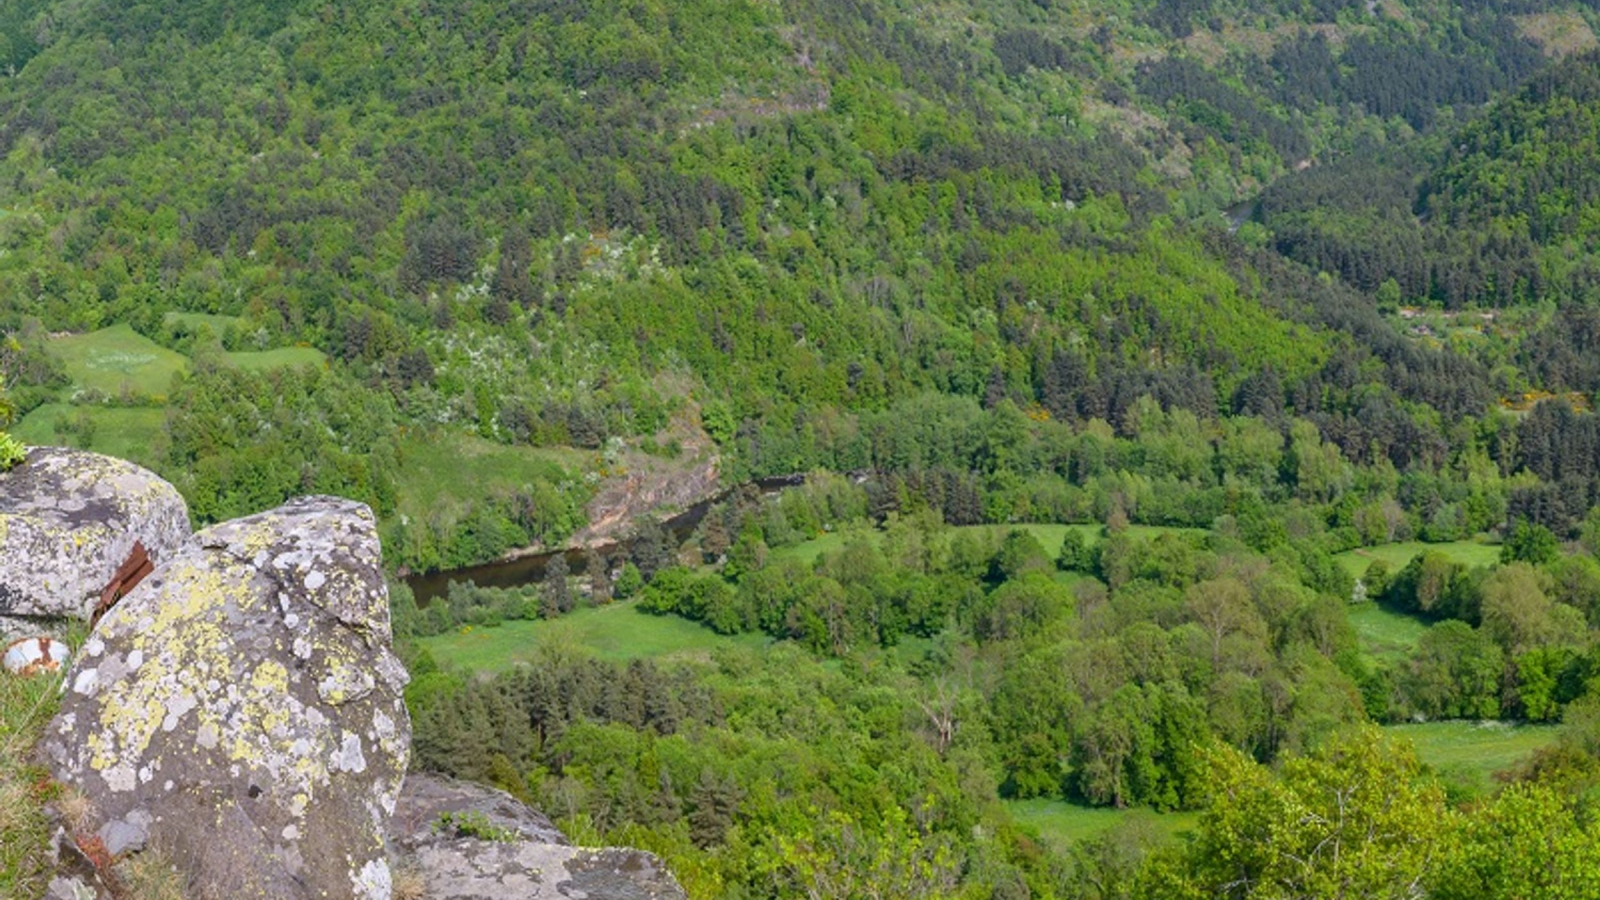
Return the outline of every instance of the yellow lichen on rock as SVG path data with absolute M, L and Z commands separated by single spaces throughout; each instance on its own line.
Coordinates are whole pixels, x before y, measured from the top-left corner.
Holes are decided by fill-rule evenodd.
M 407 676 L 390 649 L 386 597 L 371 511 L 347 501 L 314 497 L 262 515 L 209 528 L 138 587 L 103 619 L 70 675 L 60 723 L 46 747 L 58 776 L 93 795 L 109 823 L 130 815 L 146 815 L 189 872 L 252 872 L 229 889 L 231 898 L 369 897 L 384 857 L 381 828 L 398 792 L 409 744 L 409 725 L 401 694 Z M 321 885 L 280 895 L 254 885 Z M 218 823 L 203 842 L 191 833 L 195 821 Z

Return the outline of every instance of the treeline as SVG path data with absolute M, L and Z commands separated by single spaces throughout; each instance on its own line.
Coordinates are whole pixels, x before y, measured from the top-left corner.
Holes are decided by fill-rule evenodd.
M 1006 896 L 1036 896 L 1061 879 L 993 808 L 993 789 L 983 790 L 981 765 L 968 748 L 948 748 L 943 756 L 916 725 L 918 712 L 904 674 L 886 669 L 851 675 L 823 668 L 798 647 L 778 647 L 766 652 L 720 651 L 712 663 L 691 668 L 584 661 L 554 649 L 539 652 L 536 665 L 486 680 L 429 672 L 426 662 L 412 661 L 416 763 L 495 784 L 540 805 L 578 842 L 624 842 L 664 854 L 691 896 L 784 896 L 847 885 L 904 896 L 941 897 L 1002 885 Z M 858 729 L 866 721 L 881 723 L 868 733 Z

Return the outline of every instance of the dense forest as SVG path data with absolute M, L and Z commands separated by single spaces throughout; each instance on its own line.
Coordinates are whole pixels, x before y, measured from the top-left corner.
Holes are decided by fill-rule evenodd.
M 253 512 L 304 492 L 347 494 L 374 507 L 393 572 L 457 568 L 578 534 L 590 503 L 645 470 L 667 479 L 708 464 L 727 488 L 765 476 L 809 473 L 780 497 L 736 489 L 683 546 L 648 519 L 627 546 L 589 554 L 581 580 L 553 561 L 542 584 L 504 591 L 462 583 L 424 606 L 395 580 L 396 629 L 409 660 L 418 765 L 496 784 L 542 807 L 579 841 L 628 843 L 662 852 L 694 897 L 1590 897 L 1600 857 L 1593 791 L 1600 778 L 1600 418 L 1600 261 L 1594 258 L 1600 12 L 1584 3 L 1163 0 L 917 4 L 899 0 L 713 0 L 130 4 L 21 0 L 0 13 L 0 423 L 26 442 L 60 441 L 128 456 L 172 479 L 201 523 Z M 1408 724 L 1479 719 L 1540 742 L 1485 781 L 1428 760 L 1401 736 Z M 1094 836 L 1059 840 L 1024 818 L 1038 808 L 1121 817 Z M 605 653 L 549 637 L 601 616 L 633 623 Z M 494 634 L 530 635 L 532 666 L 449 649 Z M 642 648 L 645 634 L 693 635 L 700 650 Z

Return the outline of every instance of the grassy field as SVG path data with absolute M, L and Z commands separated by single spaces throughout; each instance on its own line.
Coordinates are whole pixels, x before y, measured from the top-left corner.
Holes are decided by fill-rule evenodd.
M 87 449 L 120 457 L 149 466 L 154 460 L 153 448 L 162 433 L 165 412 L 158 408 L 117 408 L 97 406 L 75 406 L 63 403 L 42 405 L 33 410 L 11 430 L 24 443 L 36 445 L 76 446 L 81 437 L 77 434 L 63 434 L 58 426 L 82 417 L 92 423 L 92 434 Z
M 1397 663 L 1405 659 L 1429 626 L 1419 618 L 1386 608 L 1376 603 L 1369 602 L 1347 608 L 1347 618 L 1356 631 L 1362 650 L 1379 661 Z
M 51 341 L 50 347 L 62 360 L 67 374 L 77 388 L 99 390 L 111 396 L 117 396 L 126 390 L 159 398 L 168 392 L 173 375 L 187 370 L 187 358 L 138 334 L 128 325 L 121 324 L 90 333 L 61 337 Z
M 241 369 L 256 370 L 310 366 L 321 368 L 326 365 L 326 356 L 319 350 L 309 347 L 286 347 L 263 351 L 250 351 L 224 352 L 224 359 L 231 365 Z
M 1403 542 L 1356 549 L 1339 554 L 1335 557 L 1352 576 L 1358 577 L 1364 574 L 1372 562 L 1381 559 L 1387 563 L 1391 572 L 1397 571 L 1409 563 L 1413 557 L 1430 550 L 1442 553 L 1454 561 L 1470 566 L 1485 566 L 1498 562 L 1500 546 L 1476 540 L 1466 540 L 1443 543 Z
M 597 608 L 587 606 L 554 620 L 511 621 L 495 627 L 460 630 L 422 640 L 422 644 L 441 662 L 447 661 L 469 670 L 500 671 L 531 659 L 538 645 L 551 643 L 584 651 L 604 660 L 626 661 L 638 658 L 665 659 L 705 659 L 716 647 L 740 644 L 754 648 L 765 646 L 770 640 L 762 635 L 725 636 L 677 616 L 657 616 L 638 611 L 633 601 Z
M 1499 722 L 1450 721 L 1388 726 L 1384 729 L 1389 735 L 1410 740 L 1424 763 L 1478 791 L 1488 791 L 1493 785 L 1492 775 L 1526 759 L 1532 752 L 1554 741 L 1557 735 L 1556 726 L 1521 725 Z
M 1144 808 L 1119 810 L 1111 808 L 1084 806 L 1054 799 L 1006 800 L 1005 805 L 1015 821 L 1026 829 L 1034 830 L 1043 840 L 1060 844 L 1069 844 L 1095 837 L 1115 826 L 1125 823 L 1142 823 L 1158 833 L 1172 837 L 1194 828 L 1199 820 L 1199 812 L 1160 813 Z

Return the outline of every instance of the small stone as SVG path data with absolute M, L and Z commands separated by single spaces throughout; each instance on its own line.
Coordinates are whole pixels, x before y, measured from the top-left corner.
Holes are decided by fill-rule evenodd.
M 142 850 L 146 846 L 149 836 L 148 831 L 149 817 L 137 811 L 125 818 L 111 821 L 102 826 L 98 833 L 105 845 L 108 853 L 115 857 L 125 852 Z
M 96 890 L 77 878 L 58 877 L 51 880 L 47 889 L 46 900 L 95 900 L 99 896 Z

